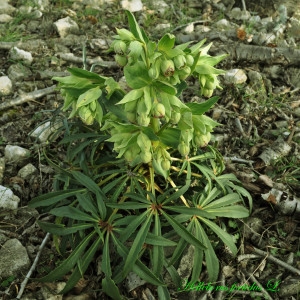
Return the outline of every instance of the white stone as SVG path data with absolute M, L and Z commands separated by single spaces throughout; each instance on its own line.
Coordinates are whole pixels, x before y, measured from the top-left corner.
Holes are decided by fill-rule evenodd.
M 28 180 L 32 175 L 36 174 L 38 170 L 37 169 L 35 166 L 30 163 L 29 163 L 18 171 L 18 176 L 25 180 Z
M 217 28 L 223 30 L 225 30 L 231 27 L 232 27 L 230 23 L 227 19 L 222 19 L 218 21 L 213 25 Z
M 165 23 L 167 24 L 158 24 L 155 28 L 155 30 L 159 31 L 170 28 L 171 27 L 170 23 Z
M 241 84 L 247 81 L 247 77 L 244 71 L 240 69 L 231 69 L 226 73 L 224 77 L 226 82 L 230 84 Z
M 243 10 L 242 10 L 238 7 L 234 7 L 236 8 L 233 8 L 229 14 L 231 18 L 238 20 L 245 20 L 250 19 L 251 15 L 250 12 Z
M 54 23 L 54 25 L 57 30 L 57 31 L 61 38 L 63 38 L 72 33 L 72 34 L 76 34 L 79 32 L 79 28 L 76 22 L 71 19 L 70 17 L 65 17 L 67 18 L 60 19 Z
M 26 274 L 30 265 L 30 260 L 27 253 L 26 248 L 22 245 L 20 241 L 14 238 L 7 241 L 1 246 L 0 253 L 0 278 L 6 278 L 10 276 L 22 275 Z
M 42 11 L 48 10 L 49 6 L 49 0 L 34 0 L 34 2 L 37 8 Z
M 11 14 L 17 9 L 14 7 L 7 3 L 10 2 L 5 0 L 0 0 L 0 12 L 4 14 Z
M 20 201 L 19 197 L 15 196 L 12 191 L 8 188 L 0 185 L 0 208 L 3 209 L 10 210 L 14 210 L 18 208 L 18 205 Z
M 121 2 L 122 8 L 130 11 L 133 12 L 141 11 L 143 7 L 143 5 L 141 1 L 142 0 L 122 0 Z
M 31 64 L 33 60 L 31 53 L 27 51 L 25 51 L 16 47 L 14 47 L 9 51 L 9 55 L 11 59 L 16 61 L 21 60 L 24 64 L 28 65 L 32 65 Z
M 9 77 L 13 82 L 17 81 L 21 81 L 32 74 L 31 70 L 27 67 L 21 64 L 11 64 L 7 71 Z
M 91 45 L 93 48 L 93 49 L 97 48 L 103 50 L 107 50 L 109 47 L 107 40 L 100 38 L 96 38 L 98 39 L 92 39 L 91 41 Z
M 10 145 L 6 145 L 4 152 L 6 161 L 11 162 L 17 162 L 21 160 L 29 157 L 30 153 L 30 151 L 24 148 L 18 146 Z
M 0 14 L 0 23 L 7 23 L 11 21 L 13 19 L 10 15 L 6 14 Z
M 54 124 L 49 121 L 48 121 L 36 128 L 30 135 L 31 137 L 39 139 L 37 140 L 42 143 L 47 142 L 48 139 L 50 135 L 58 129 L 63 124 L 60 122 L 58 122 Z
M 0 79 L 0 96 L 3 96 L 8 95 L 12 93 L 12 83 L 8 76 L 1 76 Z
M 156 10 L 160 12 L 162 14 L 166 12 L 167 9 L 168 11 L 169 7 L 169 6 L 165 1 L 161 0 L 155 0 L 157 1 L 153 1 L 152 4 L 155 9 Z

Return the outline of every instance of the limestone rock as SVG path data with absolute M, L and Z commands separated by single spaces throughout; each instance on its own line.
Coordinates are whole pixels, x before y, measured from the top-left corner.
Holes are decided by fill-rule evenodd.
M 20 201 L 19 197 L 15 196 L 12 191 L 8 188 L 0 185 L 0 207 L 1 209 L 10 210 L 14 210 L 18 208 L 18 205 Z
M 0 96 L 4 96 L 8 95 L 12 93 L 12 83 L 8 76 L 1 76 L 0 79 Z
M 22 273 L 26 272 L 26 271 L 30 265 L 30 260 L 26 251 L 25 247 L 21 244 L 19 240 L 15 239 L 10 239 L 3 244 L 0 250 L 0 277 L 5 278 L 11 276 L 15 276 Z
M 226 82 L 230 84 L 239 84 L 243 83 L 247 81 L 247 77 L 244 71 L 240 69 L 231 69 L 226 73 L 224 77 Z
M 79 28 L 76 22 L 71 19 L 70 17 L 65 17 L 67 18 L 60 19 L 54 23 L 55 28 L 56 28 L 59 35 L 62 38 L 66 37 L 67 35 L 71 33 L 76 34 L 79 32 Z
M 31 64 L 33 60 L 31 53 L 18 48 L 19 47 L 14 47 L 9 51 L 9 55 L 11 59 L 17 61 L 21 60 L 24 64 L 28 65 L 32 65 Z

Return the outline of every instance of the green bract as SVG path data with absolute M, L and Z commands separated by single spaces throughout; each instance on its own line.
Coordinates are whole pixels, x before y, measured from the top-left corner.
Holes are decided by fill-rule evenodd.
M 214 68 L 226 55 L 213 57 L 207 53 L 211 45 L 203 46 L 205 41 L 175 45 L 175 36 L 168 33 L 157 42 L 151 41 L 137 23 L 133 15 L 128 10 L 129 29 L 118 29 L 111 46 L 118 64 L 123 67 L 125 79 L 130 90 L 124 91 L 114 79 L 76 68 L 69 68 L 70 76 L 53 78 L 60 83 L 58 87 L 64 99 L 62 110 L 66 113 L 70 108 L 69 120 L 64 120 L 64 136 L 60 142 L 61 148 L 66 147 L 65 161 L 47 159 L 58 173 L 54 183 L 54 191 L 36 198 L 30 202 L 30 207 L 39 207 L 56 217 L 54 223 L 38 222 L 41 228 L 53 234 L 55 246 L 63 256 L 63 263 L 40 280 L 53 281 L 67 275 L 68 281 L 62 293 L 68 292 L 84 274 L 96 257 L 101 260 L 102 291 L 115 300 L 122 299 L 119 289 L 129 272 L 133 272 L 147 282 L 158 287 L 158 299 L 170 299 L 165 273 L 169 273 L 177 290 L 182 280 L 176 270 L 183 256 L 191 245 L 195 250 L 192 255 L 193 263 L 189 281 L 198 281 L 204 264 L 208 275 L 206 282 L 216 281 L 219 271 L 218 250 L 216 246 L 221 240 L 234 256 L 238 251 L 231 234 L 219 217 L 242 218 L 248 216 L 252 206 L 251 197 L 232 173 L 223 175 L 224 167 L 222 156 L 210 143 L 214 127 L 220 125 L 205 114 L 219 99 L 214 97 L 200 103 L 191 103 L 188 98 L 181 102 L 182 92 L 187 86 L 186 78 L 193 76 L 199 80 L 202 95 L 210 98 L 216 88 L 220 88 L 218 77 L 224 71 Z M 245 197 L 248 201 L 249 209 L 245 208 Z

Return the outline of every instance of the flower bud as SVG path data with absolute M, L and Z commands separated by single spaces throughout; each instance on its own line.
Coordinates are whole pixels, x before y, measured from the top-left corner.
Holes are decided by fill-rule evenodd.
M 182 70 L 181 69 L 179 73 L 179 77 L 181 80 L 185 80 L 191 73 L 191 68 L 189 66 L 185 66 Z
M 89 109 L 94 112 L 96 110 L 97 106 L 97 102 L 95 101 L 91 102 L 89 105 Z
M 135 40 L 135 38 L 133 34 L 133 32 L 132 34 L 129 30 L 122 28 L 124 29 L 116 29 L 116 30 L 118 34 L 122 41 L 123 40 L 127 41 L 131 41 Z
M 126 43 L 120 40 L 116 40 L 118 41 L 115 41 L 114 46 L 114 50 L 116 54 L 123 56 L 126 54 L 127 50 L 127 45 L 125 44 Z
M 153 109 L 153 116 L 157 118 L 163 118 L 165 115 L 165 108 L 163 104 L 161 103 L 155 103 Z
M 195 144 L 199 147 L 203 147 L 207 146 L 207 145 L 209 142 L 211 138 L 211 134 L 212 133 L 208 132 L 204 135 L 199 135 L 195 136 L 194 140 Z
M 202 91 L 202 95 L 209 98 L 210 97 L 212 96 L 213 92 L 214 91 L 209 89 L 203 88 Z
M 186 65 L 190 67 L 193 65 L 194 61 L 194 60 L 193 56 L 189 54 L 190 55 L 186 55 L 185 59 L 186 57 Z
M 122 56 L 118 54 L 116 54 L 115 57 L 116 62 L 122 67 L 124 67 L 127 63 L 128 61 L 126 56 Z
M 79 116 L 86 125 L 92 125 L 94 120 L 93 115 L 92 117 L 92 112 L 90 110 L 87 106 L 82 106 L 84 107 L 80 107 L 78 112 Z
M 164 76 L 167 77 L 173 76 L 173 75 L 175 71 L 175 69 L 174 64 L 172 60 L 163 60 L 161 63 L 161 70 Z
M 186 64 L 186 59 L 184 55 L 179 55 L 174 58 L 174 62 L 176 69 L 180 70 L 184 68 Z
M 150 116 L 149 118 L 146 114 L 142 114 L 137 117 L 137 121 L 140 126 L 148 126 L 150 122 Z
M 179 142 L 181 143 L 178 146 L 178 150 L 182 156 L 187 156 L 189 154 L 190 150 L 189 146 L 183 142 Z
M 214 78 L 210 76 L 207 76 L 205 86 L 205 88 L 211 90 L 215 89 L 215 87 L 216 87 Z
M 170 120 L 173 124 L 177 124 L 180 120 L 181 118 L 181 114 L 179 112 L 173 111 L 171 115 L 171 119 Z
M 167 159 L 163 159 L 161 162 L 161 166 L 163 170 L 168 171 L 169 170 L 171 165 L 169 160 Z
M 144 152 L 142 151 L 140 155 L 141 157 L 142 162 L 145 163 L 149 163 L 152 159 L 152 155 L 150 151 Z
M 124 158 L 129 162 L 133 161 L 136 158 L 140 151 L 139 147 L 130 147 L 130 148 L 126 150 L 124 154 Z
M 149 69 L 148 74 L 151 79 L 157 79 L 159 75 L 159 73 L 155 67 L 153 66 Z
M 138 146 L 142 149 L 141 150 L 147 151 L 145 150 L 150 150 L 151 146 L 151 142 L 148 136 L 145 134 L 141 132 L 138 136 L 137 138 L 137 142 Z

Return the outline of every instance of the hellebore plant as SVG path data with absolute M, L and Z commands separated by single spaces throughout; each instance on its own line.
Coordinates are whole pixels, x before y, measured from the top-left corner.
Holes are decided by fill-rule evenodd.
M 67 146 L 65 162 L 55 162 L 55 158 L 48 160 L 58 171 L 54 184 L 55 191 L 32 200 L 30 205 L 42 209 L 56 217 L 54 223 L 38 222 L 41 228 L 53 234 L 56 247 L 62 255 L 70 254 L 57 268 L 40 280 L 52 281 L 72 272 L 62 293 L 69 291 L 84 274 L 96 257 L 101 257 L 102 291 L 114 299 L 122 299 L 118 286 L 130 272 L 134 272 L 144 280 L 156 286 L 159 299 L 170 299 L 165 279 L 166 272 L 170 274 L 174 284 L 179 288 L 182 281 L 177 271 L 182 256 L 189 247 L 194 247 L 193 266 L 189 280 L 195 282 L 199 278 L 204 262 L 210 281 L 216 280 L 219 272 L 219 264 L 215 249 L 220 248 L 218 241 L 222 241 L 234 256 L 237 252 L 234 238 L 217 224 L 223 223 L 221 217 L 238 218 L 247 217 L 252 206 L 251 197 L 232 174 L 222 174 L 224 168 L 222 156 L 210 143 L 212 130 L 219 124 L 204 114 L 217 102 L 217 96 L 200 103 L 183 102 L 178 98 L 187 86 L 186 80 L 190 76 L 198 77 L 203 97 L 211 97 L 215 88 L 220 88 L 218 77 L 223 71 L 213 67 L 226 56 L 211 56 L 207 53 L 211 45 L 203 46 L 205 41 L 194 44 L 188 43 L 175 46 L 175 37 L 171 34 L 166 34 L 156 43 L 150 40 L 137 23 L 133 15 L 127 11 L 130 30 L 119 28 L 111 46 L 118 64 L 124 68 L 124 74 L 129 91 L 124 91 L 114 79 L 78 68 L 69 68 L 70 76 L 53 78 L 59 82 L 59 88 L 64 99 L 63 111 L 72 110 L 63 128 L 65 137 L 59 143 Z M 249 210 L 245 208 L 244 198 L 248 198 Z

